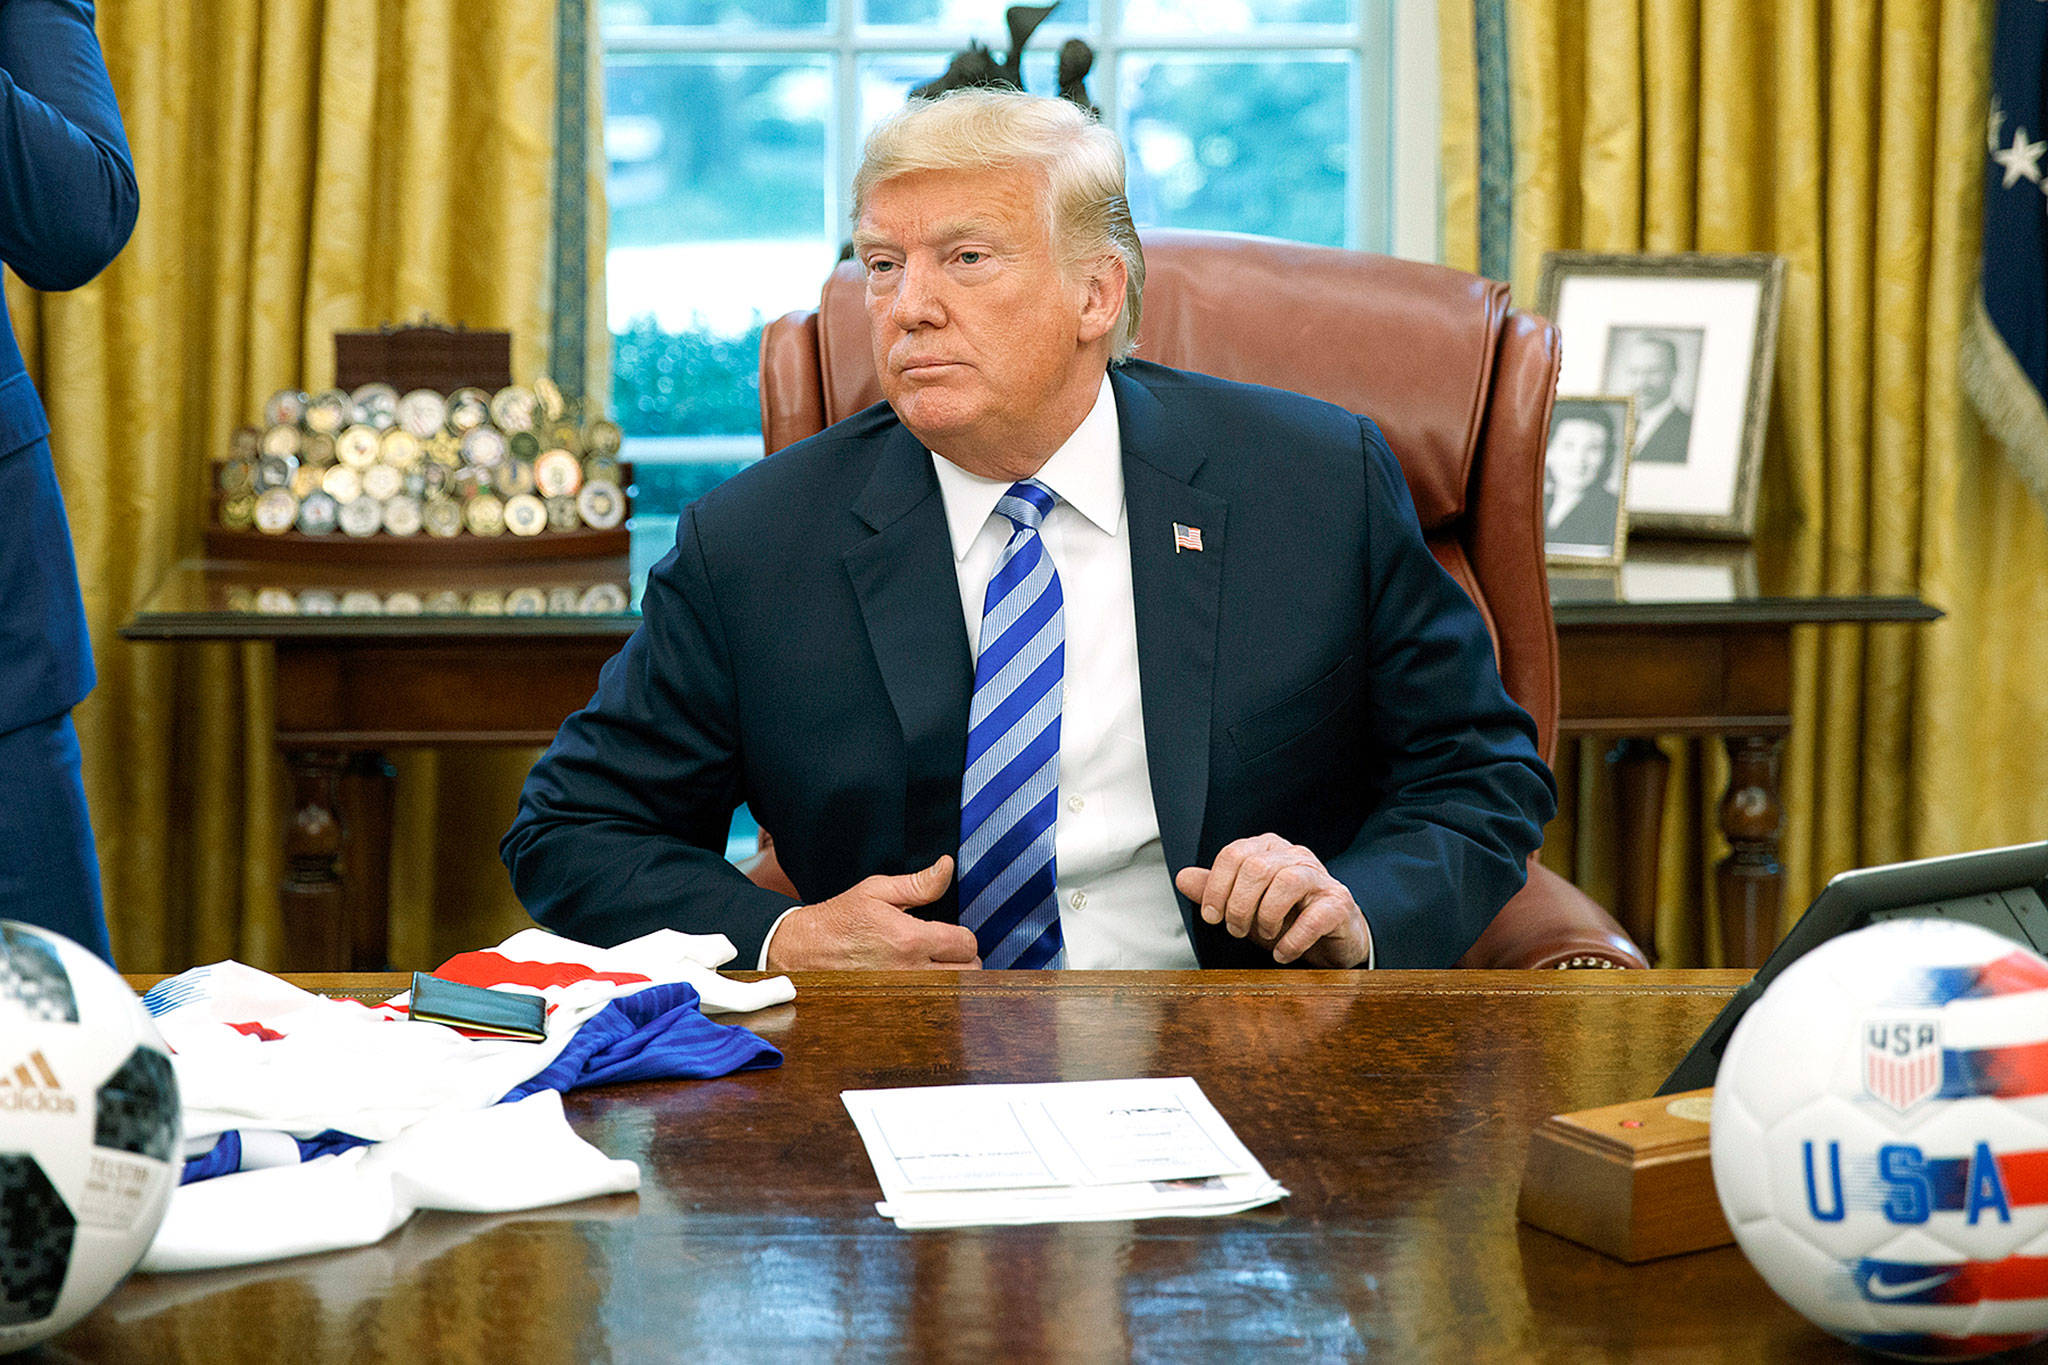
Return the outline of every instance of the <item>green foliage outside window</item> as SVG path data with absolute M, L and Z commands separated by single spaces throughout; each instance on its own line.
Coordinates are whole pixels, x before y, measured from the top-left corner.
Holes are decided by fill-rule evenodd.
M 633 321 L 625 332 L 613 335 L 613 413 L 628 436 L 686 436 L 748 434 L 759 431 L 758 361 L 762 324 L 758 323 L 741 335 L 728 335 L 701 328 L 678 333 L 662 331 L 650 316 Z

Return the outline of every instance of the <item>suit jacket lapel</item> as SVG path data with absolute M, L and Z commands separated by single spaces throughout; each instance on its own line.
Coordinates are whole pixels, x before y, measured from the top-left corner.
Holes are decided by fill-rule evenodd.
M 1129 375 L 1112 370 L 1123 448 L 1126 514 L 1130 539 L 1143 717 L 1153 797 L 1169 872 L 1175 873 L 1197 861 L 1207 796 L 1222 571 L 1225 549 L 1225 500 L 1190 485 L 1206 456 L 1201 444 L 1176 429 L 1157 399 Z M 1175 523 L 1201 531 L 1201 551 L 1176 549 Z M 1184 918 L 1192 913 L 1183 897 Z
M 900 725 L 905 748 L 905 863 L 896 871 L 913 872 L 958 849 L 960 789 L 972 679 L 972 668 L 943 503 L 928 454 L 908 431 L 899 426 L 887 437 L 872 476 L 852 510 L 875 534 L 845 553 L 844 562 L 862 611 L 868 638 Z M 944 899 L 922 912 L 926 917 L 958 920 L 956 895 L 950 887 Z

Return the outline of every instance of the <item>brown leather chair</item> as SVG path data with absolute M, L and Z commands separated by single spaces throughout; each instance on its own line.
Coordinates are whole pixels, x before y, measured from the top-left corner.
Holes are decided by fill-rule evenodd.
M 1478 606 L 1492 632 L 1506 689 L 1536 720 L 1542 757 L 1554 758 L 1558 714 L 1557 647 L 1544 567 L 1541 527 L 1541 468 L 1559 361 L 1558 332 L 1549 321 L 1509 307 L 1506 285 L 1442 267 L 1368 254 L 1227 234 L 1153 230 L 1143 234 L 1147 273 L 1138 355 L 1167 365 L 1302 392 L 1375 418 L 1402 463 L 1429 545 Z M 849 262 L 826 281 L 819 310 L 788 315 L 767 326 L 762 341 L 761 396 L 766 449 L 774 452 L 882 399 L 872 363 L 860 272 Z M 1459 965 L 1497 968 L 1644 967 L 1640 952 L 1603 908 L 1531 857 L 1529 884 L 1509 902 Z M 789 890 L 767 840 L 749 872 L 761 883 Z

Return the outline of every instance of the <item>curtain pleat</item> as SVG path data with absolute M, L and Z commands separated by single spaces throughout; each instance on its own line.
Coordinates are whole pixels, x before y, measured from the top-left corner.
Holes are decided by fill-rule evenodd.
M 2048 824 L 2048 690 L 2038 683 L 2048 665 L 2048 541 L 2040 512 L 1962 403 L 1956 352 L 1977 270 L 1990 0 L 1731 0 L 1509 0 L 1515 160 L 1515 279 L 1518 299 L 1529 304 L 1546 250 L 1777 252 L 1789 263 L 1760 503 L 1759 554 L 1795 592 L 1917 593 L 1949 614 L 1931 627 L 1800 629 L 1793 647 L 1794 732 L 1783 753 L 1787 926 L 1828 877 L 1846 868 L 2040 837 Z M 1665 965 L 1720 961 L 1710 922 L 1714 863 L 1726 852 L 1715 825 L 1728 762 L 1717 743 L 1663 739 L 1672 769 L 1665 814 L 1657 946 Z M 1559 760 L 1567 807 L 1548 832 L 1545 859 L 1611 904 L 1615 854 L 1605 742 L 1587 742 Z M 1456 133 L 1458 101 L 1445 95 L 1446 136 Z
M 35 296 L 8 280 L 18 332 L 53 420 L 52 446 L 72 518 L 101 683 L 77 714 L 114 946 L 126 970 L 166 970 L 229 956 L 274 966 L 281 939 L 277 896 L 283 790 L 269 731 L 274 681 L 264 646 L 125 644 L 114 634 L 180 558 L 195 554 L 207 509 L 207 464 L 275 388 L 331 385 L 334 331 L 421 317 L 513 332 L 515 377 L 541 374 L 548 340 L 556 0 L 159 0 L 99 6 L 97 23 L 136 158 L 143 207 L 134 239 L 102 279 L 71 295 Z M 493 852 L 531 753 L 401 755 L 392 940 L 396 964 L 421 967 L 524 922 Z

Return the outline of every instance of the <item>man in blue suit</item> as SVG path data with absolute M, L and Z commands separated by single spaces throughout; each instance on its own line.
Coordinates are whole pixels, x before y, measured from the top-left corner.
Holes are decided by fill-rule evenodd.
M 112 961 L 70 709 L 91 690 L 94 674 L 70 538 L 47 439 L 49 426 L 0 303 L 0 916 L 56 929 Z M 94 31 L 92 6 L 82 0 L 0 0 L 0 259 L 34 289 L 67 290 L 86 284 L 119 253 L 135 223 L 139 193 L 118 110 Z
M 532 773 L 502 850 L 524 904 L 550 928 L 605 944 L 665 926 L 728 935 L 746 963 L 779 969 L 850 967 L 1442 966 L 1458 958 L 1517 887 L 1556 796 L 1528 717 L 1503 694 L 1485 624 L 1424 545 L 1399 467 L 1373 422 L 1313 400 L 1130 361 L 1144 273 L 1115 138 L 1065 101 L 966 90 L 913 106 L 875 131 L 855 183 L 857 257 L 865 267 L 873 352 L 887 401 L 753 466 L 684 511 L 675 548 L 650 574 L 638 630 Z M 753 884 L 719 857 L 732 809 L 743 799 L 770 830 L 797 900 Z

